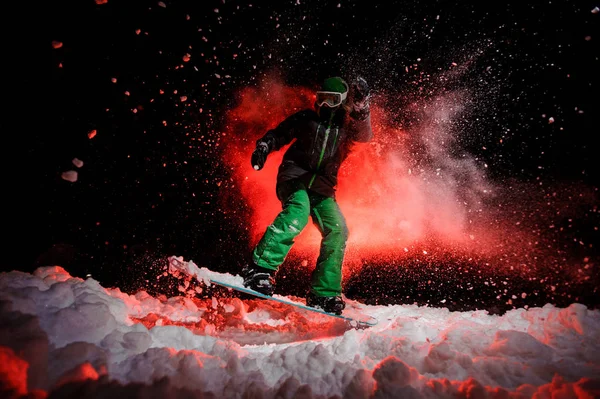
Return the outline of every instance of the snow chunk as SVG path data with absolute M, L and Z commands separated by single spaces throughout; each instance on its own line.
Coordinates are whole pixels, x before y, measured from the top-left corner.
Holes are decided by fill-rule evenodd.
M 71 182 L 76 182 L 78 179 L 78 172 L 73 170 L 68 170 L 70 171 L 66 171 L 61 174 L 62 179 Z

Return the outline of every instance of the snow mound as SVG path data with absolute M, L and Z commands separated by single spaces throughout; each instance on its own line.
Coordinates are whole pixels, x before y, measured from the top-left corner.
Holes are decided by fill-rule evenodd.
M 493 316 L 484 311 L 452 312 L 444 308 L 419 307 L 415 305 L 371 306 L 352 303 L 380 320 L 377 326 L 362 330 L 351 328 L 341 320 L 304 311 L 272 301 L 239 299 L 230 295 L 205 299 L 182 297 L 156 298 L 142 291 L 131 296 L 116 289 L 102 287 L 96 280 L 73 277 L 61 267 L 38 268 L 33 274 L 16 271 L 0 274 L 0 396 L 4 398 L 35 397 L 158 397 L 357 398 L 530 398 L 538 397 L 575 398 L 600 398 L 600 312 L 576 303 L 564 309 L 548 305 L 541 308 L 517 309 L 500 316 Z M 201 281 L 203 271 L 191 269 Z

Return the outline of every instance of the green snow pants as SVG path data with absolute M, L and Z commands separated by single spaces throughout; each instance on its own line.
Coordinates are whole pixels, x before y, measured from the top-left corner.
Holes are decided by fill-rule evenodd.
M 334 198 L 324 196 L 308 190 L 302 182 L 295 180 L 285 183 L 278 193 L 282 203 L 283 209 L 269 226 L 261 239 L 253 251 L 253 259 L 256 265 L 275 271 L 283 263 L 297 236 L 308 225 L 309 215 L 320 232 L 322 236 L 320 251 L 316 266 L 311 277 L 311 292 L 317 296 L 339 296 L 342 292 L 342 266 L 348 235 L 348 230 L 345 220 L 337 203 Z

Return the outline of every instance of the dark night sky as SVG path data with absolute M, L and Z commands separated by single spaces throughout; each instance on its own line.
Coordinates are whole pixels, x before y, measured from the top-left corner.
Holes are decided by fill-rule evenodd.
M 591 139 L 600 132 L 598 92 L 600 13 L 591 13 L 598 4 L 591 1 L 500 2 L 468 1 L 281 1 L 277 2 L 205 1 L 163 1 L 124 1 L 110 0 L 105 4 L 84 0 L 76 2 L 56 1 L 14 12 L 20 27 L 18 40 L 8 38 L 19 50 L 14 66 L 23 74 L 14 100 L 22 104 L 4 120 L 20 143 L 9 169 L 16 187 L 7 204 L 8 255 L 3 268 L 29 271 L 48 262 L 64 265 L 74 275 L 92 274 L 107 284 L 140 286 L 141 269 L 172 253 L 199 257 L 221 268 L 240 263 L 240 256 L 218 248 L 248 248 L 248 236 L 235 222 L 224 217 L 217 206 L 218 189 L 211 181 L 228 177 L 219 162 L 220 148 L 200 144 L 190 147 L 190 134 L 218 141 L 226 111 L 235 106 L 239 89 L 259 83 L 265 75 L 280 77 L 286 84 L 313 87 L 327 74 L 364 75 L 387 106 L 397 109 L 395 123 L 409 128 L 415 117 L 409 107 L 412 100 L 445 90 L 469 89 L 476 96 L 463 127 L 467 134 L 461 148 L 495 166 L 489 176 L 498 181 L 514 180 L 562 185 L 576 184 L 589 188 L 597 200 L 597 146 Z M 452 67 L 452 62 L 465 68 L 459 77 L 443 84 L 423 77 Z M 579 237 L 597 241 L 597 213 L 583 216 Z M 73 157 L 85 161 L 76 184 L 61 179 L 61 173 L 72 168 Z M 87 133 L 95 128 L 99 134 L 91 140 Z M 52 41 L 62 42 L 62 48 L 53 48 Z M 182 168 L 183 160 L 196 168 Z M 177 100 L 184 94 L 189 99 L 184 103 Z M 505 146 L 496 145 L 504 137 Z

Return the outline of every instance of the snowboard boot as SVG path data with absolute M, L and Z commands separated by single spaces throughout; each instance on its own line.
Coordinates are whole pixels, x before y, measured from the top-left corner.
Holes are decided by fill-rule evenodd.
M 331 313 L 338 315 L 341 315 L 343 310 L 345 307 L 345 303 L 341 296 L 318 297 L 311 292 L 308 295 L 306 299 L 306 304 L 307 306 L 321 309 L 326 312 Z
M 243 283 L 245 287 L 266 295 L 271 296 L 273 295 L 275 287 L 275 271 L 273 270 L 260 267 L 252 263 L 250 263 L 243 268 L 242 271 Z

